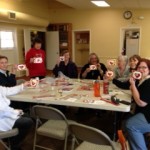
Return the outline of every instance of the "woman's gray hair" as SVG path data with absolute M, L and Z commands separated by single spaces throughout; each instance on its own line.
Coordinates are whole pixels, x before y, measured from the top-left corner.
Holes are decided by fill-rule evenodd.
M 97 64 L 98 63 L 100 62 L 99 58 L 96 53 L 90 53 L 89 56 L 88 63 L 90 63 L 91 59 L 92 56 L 96 56 L 97 60 Z
M 119 55 L 118 58 L 118 60 L 123 60 L 125 63 L 126 66 L 128 63 L 128 59 L 127 55 Z

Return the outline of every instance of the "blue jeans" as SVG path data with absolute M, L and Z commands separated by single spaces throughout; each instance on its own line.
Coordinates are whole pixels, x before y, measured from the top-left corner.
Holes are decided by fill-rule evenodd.
M 150 123 L 148 123 L 144 115 L 145 114 L 139 113 L 137 114 L 132 117 L 128 119 L 125 125 L 125 130 L 127 131 L 129 143 L 131 148 L 131 150 L 147 150 L 146 144 L 144 136 L 144 133 L 150 132 Z

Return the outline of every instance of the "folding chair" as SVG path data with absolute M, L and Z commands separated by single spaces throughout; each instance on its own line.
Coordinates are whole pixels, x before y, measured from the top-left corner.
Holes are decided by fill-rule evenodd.
M 45 149 L 49 150 L 48 149 L 50 148 L 47 148 L 38 144 L 37 143 L 37 135 L 40 135 L 56 139 L 60 140 L 64 140 L 64 150 L 66 150 L 67 146 L 68 128 L 68 122 L 72 122 L 74 121 L 67 120 L 64 114 L 60 111 L 59 110 L 52 107 L 46 106 L 41 106 L 37 105 L 33 107 L 33 112 L 36 118 L 36 126 L 34 140 L 34 145 L 33 150 L 37 147 Z M 42 121 L 43 119 L 47 121 L 43 122 Z
M 14 128 L 14 129 L 7 131 L 0 131 L 0 142 L 7 150 L 11 150 L 10 143 L 7 144 L 9 144 L 8 147 L 5 143 L 4 141 L 3 143 L 3 139 L 8 139 L 8 143 L 9 142 L 9 138 L 10 138 L 17 135 L 19 132 L 17 128 Z
M 69 125 L 69 130 L 73 137 L 72 142 L 72 150 L 103 150 L 115 150 L 114 146 L 112 142 L 108 136 L 103 132 L 95 128 L 84 125 L 77 123 L 72 123 L 70 124 Z M 75 143 L 79 144 L 78 145 L 76 149 L 75 148 Z M 83 142 L 80 143 L 78 142 L 79 140 Z

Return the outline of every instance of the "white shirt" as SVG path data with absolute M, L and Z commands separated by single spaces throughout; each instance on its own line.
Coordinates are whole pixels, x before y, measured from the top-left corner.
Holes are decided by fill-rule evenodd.
M 7 131 L 11 129 L 12 129 L 13 126 L 15 122 L 19 117 L 19 112 L 9 106 L 10 105 L 10 101 L 7 97 L 7 96 L 16 94 L 22 91 L 23 89 L 23 84 L 18 86 L 12 87 L 4 87 L 0 86 L 0 131 Z
M 4 74 L 6 76 L 7 76 L 6 71 L 0 69 L 0 72 Z

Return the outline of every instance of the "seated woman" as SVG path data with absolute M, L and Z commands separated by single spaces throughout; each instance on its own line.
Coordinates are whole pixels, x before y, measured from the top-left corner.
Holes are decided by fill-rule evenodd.
M 91 53 L 89 56 L 89 58 L 88 63 L 83 66 L 81 70 L 80 77 L 82 79 L 92 79 L 94 80 L 99 79 L 103 80 L 103 76 L 104 76 L 107 70 L 107 69 L 103 63 L 100 63 L 98 56 L 97 57 L 96 53 Z M 96 113 L 96 115 L 99 115 L 103 112 L 98 110 L 94 111 L 96 110 L 87 109 L 79 108 L 78 112 L 76 113 L 79 114 L 79 115 L 83 113 L 84 110 L 90 110 L 92 112 Z
M 131 73 L 136 70 L 136 67 L 138 63 L 141 59 L 142 58 L 138 55 L 134 55 L 129 58 L 129 63 L 130 71 Z
M 19 134 L 14 137 L 10 138 L 11 150 L 21 150 L 21 149 L 20 145 L 23 139 L 24 139 L 33 123 L 32 119 L 28 117 L 23 116 L 23 111 L 18 109 L 15 109 L 9 106 L 10 104 L 10 100 L 6 97 L 10 95 L 16 94 L 22 91 L 25 87 L 30 85 L 30 83 L 29 82 L 25 82 L 25 83 L 20 85 L 8 88 L 1 86 L 0 87 L 0 131 L 7 131 L 13 128 L 18 128 L 19 132 Z
M 98 56 L 94 53 L 91 53 L 89 56 L 89 60 L 87 64 L 85 64 L 81 70 L 80 77 L 82 79 L 99 79 L 103 80 L 103 77 L 107 70 L 107 69 L 103 63 L 100 63 Z M 91 66 L 92 64 L 93 66 Z M 91 68 L 93 67 L 93 69 Z
M 132 150 L 147 150 L 146 143 L 144 138 L 144 134 L 148 132 L 150 132 L 150 93 L 149 95 L 150 87 L 150 60 L 146 59 L 141 59 L 137 66 L 137 71 L 141 72 L 142 76 L 142 78 L 138 81 L 137 81 L 131 77 L 130 76 L 130 80 L 129 80 L 131 85 L 130 87 L 133 99 L 135 101 L 136 105 L 136 107 L 135 114 L 130 118 L 126 121 L 125 128 L 127 132 L 127 136 Z
M 114 70 L 114 78 L 121 81 L 127 81 L 129 78 L 130 72 L 128 64 L 128 60 L 127 56 L 123 55 L 120 55 L 117 60 L 118 61 L 118 65 Z
M 134 55 L 130 57 L 129 60 L 129 68 L 130 74 L 137 69 L 136 68 L 136 67 L 138 63 L 141 59 L 142 58 L 138 55 Z M 112 80 L 113 84 L 114 84 L 118 87 L 124 89 L 129 89 L 130 84 L 128 80 L 123 82 L 123 81 L 118 80 L 118 79 L 115 78 Z
M 53 75 L 54 73 L 55 77 L 58 77 L 59 73 L 60 72 L 61 72 L 66 76 L 70 78 L 78 78 L 78 74 L 77 67 L 75 63 L 71 61 L 70 57 L 69 52 L 68 50 L 64 50 L 61 55 L 61 56 L 58 60 L 56 65 L 55 66 L 53 70 Z

